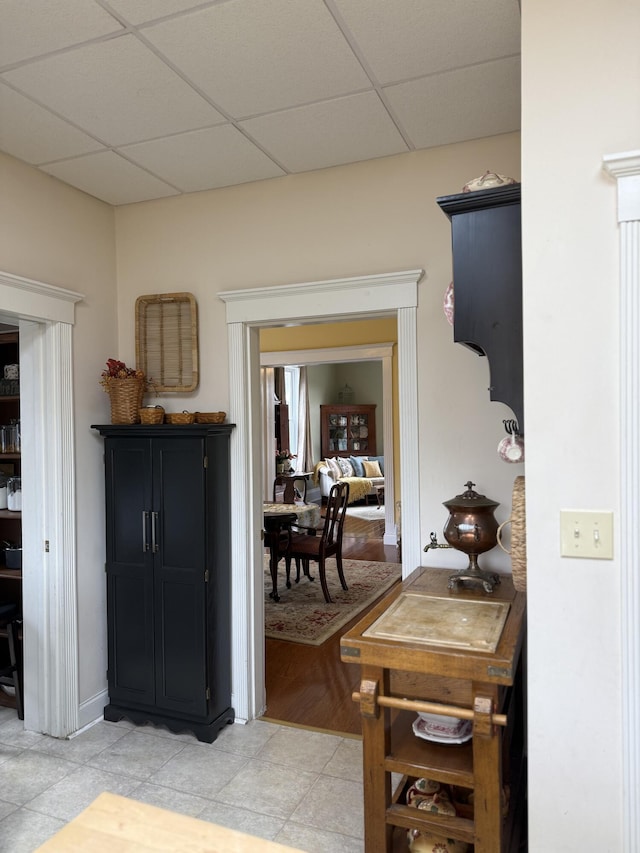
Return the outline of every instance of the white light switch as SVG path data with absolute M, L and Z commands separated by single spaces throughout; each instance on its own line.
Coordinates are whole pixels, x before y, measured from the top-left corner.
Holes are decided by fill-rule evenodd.
M 560 515 L 561 545 L 561 556 L 566 557 L 592 558 L 599 559 L 613 559 L 613 513 L 575 510 L 561 510 Z

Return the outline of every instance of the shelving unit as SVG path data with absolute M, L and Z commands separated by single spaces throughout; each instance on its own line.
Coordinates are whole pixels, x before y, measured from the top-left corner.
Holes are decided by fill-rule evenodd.
M 22 614 L 22 569 L 6 568 L 3 555 L 0 559 L 0 602 L 15 602 L 18 606 L 18 613 Z M 22 546 L 22 512 L 0 509 L 0 542 L 7 541 L 16 545 Z M 3 395 L 2 391 L 19 387 L 18 381 L 9 382 L 2 381 L 0 385 L 0 425 L 8 425 L 12 420 L 17 421 L 20 417 L 20 395 L 13 393 Z M 19 363 L 19 335 L 17 330 L 0 332 L 0 379 L 4 374 L 4 365 Z M 0 468 L 7 476 L 21 474 L 21 454 L 17 452 L 0 453 L 0 466 L 6 466 Z M 16 708 L 16 696 L 0 688 L 0 706 Z M 0 656 L 6 657 L 8 632 L 6 628 L 0 628 Z M 16 652 L 21 669 L 22 666 L 22 633 L 21 628 L 18 632 L 18 640 Z M 4 555 L 4 549 L 0 553 Z
M 341 638 L 341 660 L 361 665 L 361 689 L 354 697 L 360 702 L 363 736 L 365 819 L 365 848 L 368 853 L 393 853 L 407 849 L 407 830 L 412 829 L 474 844 L 474 853 L 506 853 L 517 850 L 526 820 L 524 803 L 526 790 L 523 650 L 525 626 L 525 595 L 514 590 L 510 577 L 504 577 L 490 598 L 477 589 L 448 590 L 450 570 L 419 568 Z M 499 602 L 508 612 L 494 649 L 467 646 L 419 640 L 421 621 L 429 620 L 429 605 L 446 598 L 454 613 L 472 602 Z M 474 803 L 450 817 L 406 805 L 406 789 L 418 778 L 427 778 L 472 793 Z M 418 738 L 411 728 L 419 710 L 472 719 L 472 738 L 464 744 L 441 744 Z M 382 632 L 380 625 L 405 595 L 419 603 L 419 614 L 414 625 L 398 619 L 395 630 Z M 400 774 L 401 782 L 393 790 L 391 774 Z

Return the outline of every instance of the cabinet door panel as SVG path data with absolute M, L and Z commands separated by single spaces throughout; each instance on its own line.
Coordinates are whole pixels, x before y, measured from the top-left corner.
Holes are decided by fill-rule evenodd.
M 207 708 L 206 691 L 204 620 L 204 605 L 202 593 L 192 574 L 173 570 L 162 570 L 163 579 L 156 586 L 157 604 L 157 630 L 158 640 L 156 664 L 157 677 L 156 692 L 157 707 L 189 716 L 205 717 Z
M 107 563 L 114 565 L 132 564 L 141 566 L 148 562 L 149 551 L 144 549 L 145 540 L 149 543 L 150 528 L 148 518 L 143 517 L 143 513 L 151 510 L 150 451 L 148 441 L 142 439 L 123 442 L 107 439 L 105 443 L 106 465 Z
M 154 443 L 153 461 L 154 509 L 158 514 L 156 527 L 155 582 L 156 610 L 156 704 L 160 708 L 188 715 L 205 716 L 207 707 L 205 586 L 205 554 L 206 540 L 204 442 L 192 439 L 170 439 Z
M 153 609 L 152 570 L 141 571 L 135 567 L 117 567 L 108 572 L 107 583 L 107 606 L 110 624 L 108 650 L 109 696 L 112 703 L 153 705 L 155 701 L 153 633 Z
M 109 694 L 112 702 L 143 704 L 153 704 L 155 700 L 153 634 L 153 554 L 144 548 L 145 537 L 149 537 L 148 518 L 142 515 L 151 507 L 150 466 L 149 442 L 142 440 L 120 442 L 107 439 L 105 443 L 106 474 L 107 556 L 107 605 L 109 624 L 108 656 Z

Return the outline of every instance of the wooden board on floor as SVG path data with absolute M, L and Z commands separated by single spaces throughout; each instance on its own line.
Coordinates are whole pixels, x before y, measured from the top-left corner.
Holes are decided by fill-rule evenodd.
M 102 793 L 90 806 L 37 849 L 37 853 L 78 853 L 88 851 L 95 853 L 153 853 L 160 851 L 175 853 L 288 853 L 301 853 L 301 851 L 201 820 L 183 815 L 110 793 Z

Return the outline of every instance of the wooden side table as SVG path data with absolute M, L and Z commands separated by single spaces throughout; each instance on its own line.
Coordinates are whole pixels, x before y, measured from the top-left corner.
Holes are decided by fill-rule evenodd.
M 522 652 L 525 629 L 525 595 L 515 591 L 510 578 L 504 576 L 491 597 L 478 589 L 449 590 L 447 585 L 451 570 L 420 568 L 387 596 L 341 639 L 341 660 L 361 665 L 361 691 L 353 696 L 360 702 L 362 721 L 366 853 L 389 853 L 407 849 L 407 829 L 415 829 L 474 844 L 474 853 L 503 853 L 515 849 L 524 817 L 525 768 L 524 763 L 524 717 Z M 405 792 L 411 783 L 422 776 L 473 793 L 473 813 L 448 817 L 405 805 Z M 467 743 L 445 744 L 417 738 L 411 727 L 419 710 L 472 720 L 472 737 Z M 392 773 L 401 774 L 402 782 L 392 791 Z

